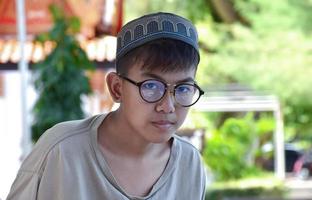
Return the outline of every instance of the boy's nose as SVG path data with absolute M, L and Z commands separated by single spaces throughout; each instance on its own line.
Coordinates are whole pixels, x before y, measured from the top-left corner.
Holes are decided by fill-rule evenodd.
M 175 103 L 174 94 L 172 92 L 168 91 L 167 91 L 164 97 L 158 102 L 157 102 L 156 106 L 156 110 L 157 112 L 172 113 L 175 111 Z

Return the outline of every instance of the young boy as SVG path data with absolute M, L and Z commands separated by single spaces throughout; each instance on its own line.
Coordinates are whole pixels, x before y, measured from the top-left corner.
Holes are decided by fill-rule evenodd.
M 96 116 L 83 120 L 66 122 L 55 125 L 44 134 L 35 146 L 32 152 L 23 163 L 13 184 L 7 200 L 124 200 L 128 199 L 155 200 L 203 200 L 205 193 L 205 173 L 199 152 L 191 145 L 174 134 L 182 124 L 187 114 L 189 107 L 198 101 L 203 92 L 196 84 L 194 80 L 199 58 L 196 28 L 187 20 L 179 16 L 168 13 L 157 13 L 144 16 L 134 20 L 125 25 L 118 35 L 116 63 L 116 71 L 109 74 L 106 81 L 111 95 L 115 102 L 120 103 L 120 107 L 116 111 Z

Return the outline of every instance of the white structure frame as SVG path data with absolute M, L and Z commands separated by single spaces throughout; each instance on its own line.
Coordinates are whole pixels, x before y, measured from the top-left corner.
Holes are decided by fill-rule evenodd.
M 29 116 L 28 101 L 28 93 L 27 95 L 28 87 L 28 63 L 25 57 L 26 49 L 26 35 L 27 37 L 26 25 L 25 4 L 24 0 L 16 0 L 16 12 L 17 24 L 16 22 L 17 30 L 17 34 L 20 46 L 20 60 L 18 64 L 18 68 L 20 72 L 21 78 L 21 97 L 22 119 L 22 142 L 21 140 L 22 152 L 21 159 L 23 160 L 31 150 L 32 146 L 29 121 L 30 121 Z
M 206 112 L 242 112 L 259 111 L 257 112 L 265 111 L 269 111 L 273 112 L 276 121 L 276 125 L 274 135 L 274 149 L 275 161 L 274 159 L 275 167 L 275 176 L 280 179 L 285 179 L 285 163 L 284 140 L 284 136 L 283 119 L 280 105 L 279 101 L 277 97 L 272 95 L 256 95 L 244 92 L 239 91 L 237 92 L 226 92 L 226 94 L 221 95 L 217 93 L 213 96 L 213 92 L 209 94 L 209 97 L 204 97 L 193 107 L 195 111 Z

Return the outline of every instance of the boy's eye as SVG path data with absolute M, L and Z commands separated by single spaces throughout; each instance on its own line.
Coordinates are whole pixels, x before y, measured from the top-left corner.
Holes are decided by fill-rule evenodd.
M 145 83 L 141 86 L 143 86 L 143 89 L 150 89 L 151 90 L 159 88 L 159 84 L 158 84 L 155 82 L 148 82 L 146 83 Z
M 193 90 L 194 87 L 190 85 L 181 85 L 176 88 L 176 92 L 181 93 L 191 93 L 194 89 Z

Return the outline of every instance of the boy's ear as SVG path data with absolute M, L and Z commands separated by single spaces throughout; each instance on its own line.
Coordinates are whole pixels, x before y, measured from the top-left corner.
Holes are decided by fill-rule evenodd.
M 107 75 L 106 80 L 107 86 L 111 96 L 114 102 L 119 103 L 121 102 L 122 84 L 121 79 L 115 72 L 111 72 Z

